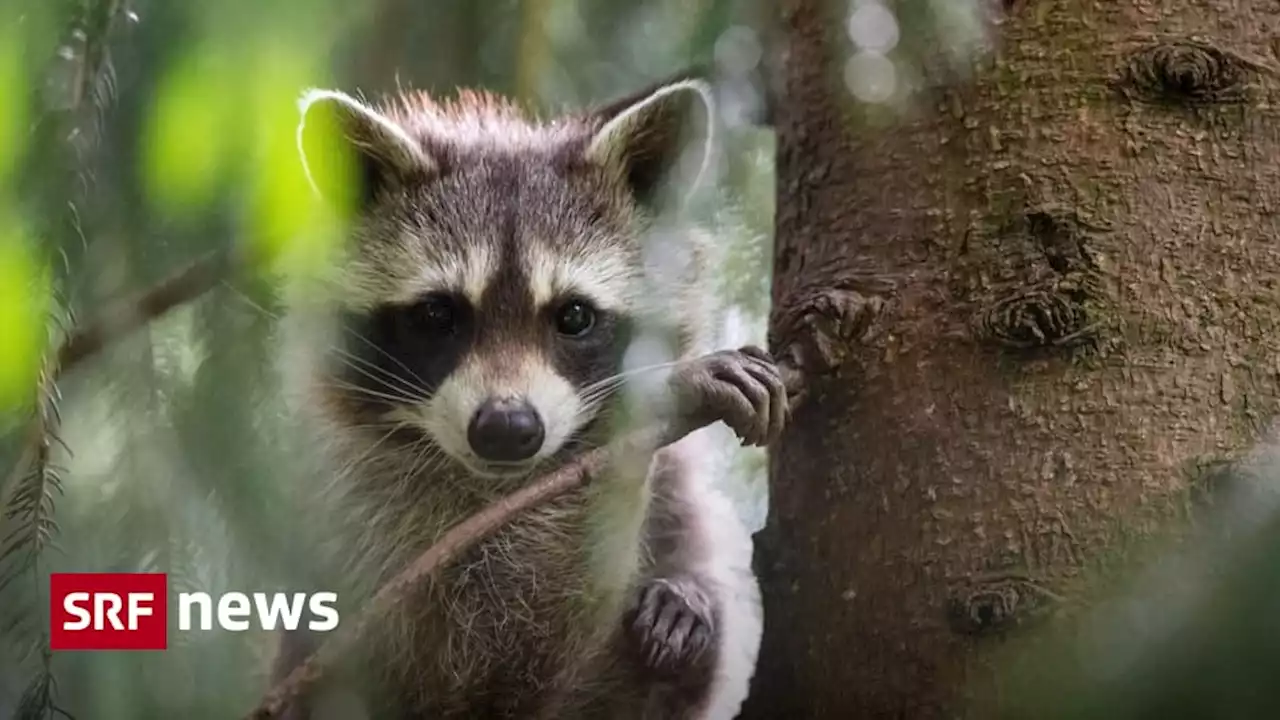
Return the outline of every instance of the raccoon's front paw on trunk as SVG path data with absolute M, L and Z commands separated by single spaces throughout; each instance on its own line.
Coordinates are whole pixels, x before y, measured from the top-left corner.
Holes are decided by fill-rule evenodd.
M 627 636 L 643 668 L 665 678 L 678 679 L 703 666 L 712 656 L 711 647 L 715 634 L 713 606 L 710 599 L 694 580 L 660 578 L 649 581 L 639 589 L 632 606 L 624 619 Z
M 787 416 L 787 392 L 780 373 L 769 354 L 758 347 L 746 346 L 737 350 L 718 351 L 680 364 L 672 373 L 671 382 L 680 419 L 698 426 L 722 420 L 741 438 L 743 445 L 767 445 L 776 440 L 784 428 Z

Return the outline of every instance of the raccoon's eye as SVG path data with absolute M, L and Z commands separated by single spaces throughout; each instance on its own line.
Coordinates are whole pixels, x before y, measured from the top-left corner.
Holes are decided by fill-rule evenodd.
M 413 322 L 418 330 L 438 334 L 451 334 L 456 328 L 458 317 L 458 309 L 456 301 L 450 296 L 442 294 L 431 294 L 422 299 L 413 310 Z
M 572 299 L 562 304 L 556 312 L 555 321 L 557 332 L 563 335 L 571 337 L 580 337 L 590 331 L 595 326 L 596 314 L 594 309 L 588 302 L 578 299 Z

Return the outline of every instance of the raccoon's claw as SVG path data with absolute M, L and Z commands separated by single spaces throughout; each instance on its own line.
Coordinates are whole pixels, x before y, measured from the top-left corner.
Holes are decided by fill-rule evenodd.
M 695 583 L 655 578 L 638 590 L 636 601 L 625 620 L 627 632 L 644 668 L 664 676 L 679 677 L 695 668 L 711 647 L 714 632 L 711 602 Z
M 772 359 L 766 351 L 752 345 L 736 350 L 719 351 L 688 362 L 679 367 L 673 375 L 678 406 L 686 416 L 710 423 L 722 419 L 738 436 L 744 445 L 768 445 L 776 440 L 785 426 L 787 415 L 787 395 L 784 383 Z

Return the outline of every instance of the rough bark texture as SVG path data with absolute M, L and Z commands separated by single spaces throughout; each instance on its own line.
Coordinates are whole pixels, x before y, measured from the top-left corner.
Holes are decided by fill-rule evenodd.
M 1140 540 L 1185 521 L 1201 468 L 1243 453 L 1275 413 L 1280 386 L 1280 240 L 1280 136 L 1276 110 L 1280 7 L 1274 0 L 1035 0 L 1013 3 L 995 31 L 996 48 L 968 81 L 928 95 L 918 113 L 889 128 L 868 129 L 838 73 L 849 50 L 840 17 L 848 3 L 787 0 L 783 12 L 786 88 L 775 119 L 779 136 L 773 347 L 799 334 L 812 336 L 813 365 L 838 365 L 812 392 L 772 456 L 772 512 L 756 551 L 765 591 L 766 633 L 748 718 L 992 716 L 965 708 L 964 698 L 1001 685 L 993 649 L 1040 626 L 1030 621 L 1089 598 L 1088 569 L 1125 555 Z M 859 336 L 826 337 L 826 317 L 841 313 L 849 295 L 884 303 L 877 320 Z

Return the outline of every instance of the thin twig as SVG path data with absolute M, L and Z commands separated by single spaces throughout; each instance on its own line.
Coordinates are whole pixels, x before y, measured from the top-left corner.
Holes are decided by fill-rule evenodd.
M 210 290 L 226 277 L 229 259 L 225 253 L 215 251 L 204 256 L 151 288 L 139 297 L 116 303 L 91 323 L 75 330 L 65 339 L 58 352 L 58 365 L 63 372 L 102 350 L 111 343 L 142 327 L 178 307 L 194 300 Z

